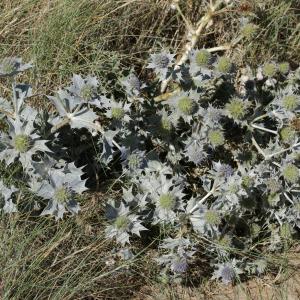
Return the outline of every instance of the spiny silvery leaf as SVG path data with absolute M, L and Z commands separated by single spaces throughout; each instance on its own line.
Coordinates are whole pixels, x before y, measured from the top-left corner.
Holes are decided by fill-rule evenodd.
M 23 119 L 26 120 L 30 117 L 31 118 L 35 118 L 37 114 L 37 113 L 34 109 L 29 106 L 25 106 L 25 99 L 31 96 L 32 94 L 32 89 L 30 85 L 23 84 L 19 84 L 17 85 L 13 84 L 13 95 L 12 100 L 11 102 L 5 99 L 0 97 L 0 103 L 1 111 L 7 116 L 15 118 L 18 116 Z
M 17 57 L 6 57 L 8 58 L 4 58 L 0 63 L 0 77 L 9 76 L 13 76 L 32 67 L 33 66 L 31 62 L 23 64 L 22 61 L 22 59 Z
M 280 109 L 279 112 L 282 113 L 286 112 L 288 115 L 286 116 L 292 116 L 292 114 L 300 112 L 300 96 L 297 92 L 297 88 L 293 86 L 289 85 L 288 86 L 278 92 L 278 93 L 275 97 L 275 99 L 271 102 L 272 106 L 278 107 Z
M 81 180 L 78 176 L 74 176 L 70 173 L 66 174 L 60 170 L 54 170 L 56 169 L 50 171 L 49 177 L 48 181 L 42 181 L 39 188 L 36 193 L 39 196 L 45 199 L 49 199 L 48 205 L 43 211 L 41 215 L 47 215 L 49 214 L 54 216 L 56 220 L 63 218 L 65 212 L 69 212 L 72 214 L 76 214 L 80 211 L 80 207 L 76 201 L 76 193 L 80 194 L 87 189 L 83 186 L 85 181 Z
M 210 52 L 209 52 L 205 49 L 199 49 L 201 50 L 195 49 L 197 50 L 192 50 L 189 56 L 190 64 L 189 63 L 190 71 L 191 75 L 194 76 L 198 73 L 202 72 L 203 69 L 207 69 L 207 65 L 208 67 L 212 62 L 212 57 Z
M 71 86 L 67 88 L 69 92 L 73 95 L 77 102 L 84 102 L 95 106 L 99 108 L 102 108 L 101 103 L 97 97 L 97 89 L 99 85 L 99 83 L 96 77 L 93 77 L 89 75 L 85 78 L 84 79 L 81 75 L 73 74 L 72 82 Z
M 105 231 L 107 238 L 116 238 L 116 241 L 124 245 L 129 243 L 130 234 L 134 234 L 140 236 L 140 231 L 147 230 L 141 223 L 137 216 L 130 212 L 129 207 L 127 207 L 121 202 L 119 206 L 112 202 L 107 204 L 106 212 L 106 216 L 110 221 L 112 225 L 108 225 Z
M 51 152 L 49 148 L 46 146 L 47 140 L 41 140 L 39 136 L 35 133 L 35 129 L 33 124 L 33 120 L 26 122 L 22 122 L 18 117 L 16 120 L 8 119 L 9 131 L 8 135 L 4 133 L 0 134 L 2 138 L 1 143 L 5 148 L 0 154 L 0 159 L 5 161 L 7 165 L 11 164 L 17 159 L 22 163 L 23 167 L 27 170 L 33 168 L 32 163 L 32 156 L 38 152 Z
M 167 51 L 162 51 L 162 52 L 155 54 L 150 54 L 150 61 L 146 68 L 149 68 L 154 69 L 155 73 L 157 74 L 159 79 L 162 80 L 166 78 L 167 73 L 169 69 L 173 64 L 175 55 Z
M 172 114 L 174 118 L 178 120 L 180 117 L 184 119 L 185 122 L 189 123 L 192 119 L 193 116 L 197 114 L 199 108 L 198 104 L 199 96 L 196 92 L 192 91 L 188 92 L 190 93 L 185 92 L 181 92 L 177 95 L 173 96 L 168 100 L 168 104 L 169 104 L 173 112 Z
M 205 109 L 201 107 L 199 111 L 199 113 L 201 116 L 203 121 L 206 125 L 207 126 L 211 128 L 216 126 L 220 121 L 223 115 L 224 115 L 224 111 L 221 109 L 215 108 L 210 103 L 206 109 L 205 107 Z
M 132 175 L 136 173 L 139 173 L 146 167 L 147 163 L 147 162 L 145 158 L 145 151 L 141 151 L 136 149 L 130 153 L 127 153 L 127 154 L 125 158 L 122 162 L 122 166 L 128 170 L 129 175 Z
M 122 122 L 128 123 L 131 119 L 129 115 L 131 110 L 130 109 L 131 105 L 130 103 L 126 103 L 118 102 L 117 101 L 108 99 L 104 106 L 106 108 L 106 112 L 105 115 L 109 118 L 116 122 L 124 123 Z
M 113 149 L 112 143 L 109 143 L 105 137 L 103 137 L 102 148 L 102 152 L 97 160 L 101 163 L 102 163 L 107 166 L 113 159 L 114 154 L 115 152 Z
M 3 196 L 4 204 L 2 208 L 2 209 L 4 212 L 5 213 L 11 213 L 19 211 L 17 209 L 17 208 L 16 204 L 14 204 L 11 198 L 14 193 L 18 191 L 18 189 L 11 185 L 9 189 L 6 185 L 5 186 L 2 180 L 0 180 L 0 191 L 1 199 Z
M 221 215 L 219 211 L 213 208 L 209 208 L 205 205 L 199 205 L 196 211 L 190 216 L 190 220 L 192 224 L 194 230 L 200 232 L 200 233 L 210 237 L 215 236 L 219 234 L 218 228 L 221 223 Z M 195 201 L 195 206 L 197 203 L 197 201 Z
M 46 154 L 45 154 L 42 160 L 40 161 L 34 162 L 33 160 L 32 165 L 34 170 L 37 175 L 40 176 L 45 179 L 46 178 L 49 176 L 49 173 L 54 166 L 58 163 L 55 159 Z
M 180 248 L 181 249 L 192 249 L 194 245 L 193 244 L 190 239 L 179 237 L 179 238 L 172 239 L 174 238 L 165 238 L 159 247 L 163 249 L 173 250 L 177 250 L 176 251 Z
M 234 280 L 238 278 L 239 275 L 243 273 L 243 272 L 237 265 L 238 262 L 234 259 L 230 261 L 224 263 L 216 264 L 217 269 L 215 270 L 212 278 L 215 279 L 221 279 L 224 284 L 228 284 L 233 283 Z
M 67 91 L 59 90 L 56 96 L 47 96 L 52 102 L 55 106 L 59 116 L 52 119 L 51 122 L 54 126 L 60 123 L 65 121 L 73 128 L 86 128 L 90 130 L 98 130 L 98 128 L 94 122 L 97 118 L 96 113 L 92 111 L 89 107 L 83 105 L 84 103 L 74 96 L 70 95 Z
M 129 94 L 131 96 L 138 95 L 143 87 L 144 87 L 136 75 L 132 72 L 127 76 L 122 79 L 121 80 L 121 84 L 125 87 L 127 94 Z
M 268 264 L 267 261 L 264 259 L 258 259 L 254 261 L 247 264 L 248 265 L 244 268 L 251 274 L 256 274 L 260 275 L 264 273 L 265 273 Z
M 163 266 L 169 268 L 172 272 L 176 274 L 180 274 L 185 273 L 188 269 L 188 262 L 186 257 L 184 256 L 180 256 L 179 254 L 175 253 L 168 253 L 170 254 L 165 254 L 160 257 L 155 259 L 157 263 L 158 263 Z
M 185 144 L 184 152 L 183 152 L 188 159 L 190 161 L 196 164 L 196 165 L 200 164 L 206 159 L 208 155 L 206 151 L 204 149 L 204 144 L 202 140 L 191 136 L 184 142 Z
M 175 185 L 172 180 L 168 180 L 164 175 L 157 179 L 155 178 L 148 178 L 151 179 L 147 182 L 144 182 L 143 185 L 145 188 L 148 184 L 149 197 L 155 205 L 154 218 L 155 223 L 159 222 L 163 222 L 174 223 L 176 216 L 176 212 L 183 209 L 183 204 L 182 200 L 185 195 L 182 191 L 182 189 L 179 185 Z
M 150 160 L 149 162 L 148 160 L 148 165 L 146 171 L 150 173 L 155 173 L 159 175 L 169 175 L 173 174 L 173 172 L 170 166 L 169 166 L 165 163 L 160 162 L 162 161 L 154 160 Z
M 227 180 L 229 177 L 233 175 L 234 171 L 232 167 L 230 165 L 226 164 L 222 164 L 220 161 L 216 162 L 213 161 L 212 163 L 213 165 L 211 172 L 210 170 L 210 174 L 211 174 L 218 178 Z

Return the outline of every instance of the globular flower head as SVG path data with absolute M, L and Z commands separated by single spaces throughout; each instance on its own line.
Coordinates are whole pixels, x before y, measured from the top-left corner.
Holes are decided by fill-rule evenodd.
M 175 207 L 176 203 L 176 199 L 172 193 L 164 193 L 159 196 L 158 203 L 161 208 L 167 210 L 171 210 Z
M 194 108 L 194 104 L 193 100 L 186 96 L 184 97 L 182 97 L 179 99 L 178 100 L 177 106 L 180 112 L 186 115 L 191 115 L 193 112 Z
M 194 211 L 190 217 L 190 220 L 192 224 L 194 230 L 200 232 L 200 233 L 210 237 L 212 236 L 216 236 L 218 232 L 218 228 L 221 222 L 222 218 L 222 217 L 219 211 L 213 208 L 209 208 L 205 205 L 200 205 L 195 212 Z M 188 205 L 188 209 L 189 211 L 189 207 L 193 207 L 192 203 L 196 203 L 196 200 L 192 199 Z
M 233 175 L 234 171 L 233 169 L 230 165 L 219 162 L 214 162 L 213 160 L 213 167 L 209 174 L 211 174 L 221 179 L 225 179 L 226 180 L 230 178 Z
M 85 101 L 89 101 L 93 99 L 95 96 L 97 88 L 99 84 L 99 83 L 96 77 L 88 76 L 84 79 L 81 75 L 74 74 L 72 80 L 72 84 L 68 89 L 73 95 L 81 98 Z
M 162 51 L 162 52 L 155 54 L 151 54 L 150 57 L 150 61 L 146 68 L 150 68 L 155 70 L 154 71 L 159 75 L 160 80 L 162 80 L 165 78 L 169 68 L 171 67 L 174 61 L 174 54 L 170 54 L 170 52 L 166 51 Z
M 292 229 L 289 223 L 283 223 L 280 228 L 280 236 L 284 239 L 290 239 L 292 236 Z
M 21 153 L 27 152 L 29 150 L 30 146 L 30 137 L 28 135 L 24 134 L 21 133 L 16 135 L 13 140 L 15 150 Z
M 9 130 L 8 135 L 4 133 L 2 135 L 2 143 L 6 148 L 0 152 L 0 160 L 5 160 L 8 165 L 15 161 L 17 158 L 21 162 L 25 170 L 29 170 L 32 166 L 33 161 L 32 156 L 38 152 L 51 152 L 45 144 L 48 142 L 44 140 L 40 140 L 39 136 L 35 132 L 34 123 L 34 119 L 26 121 L 22 121 L 19 117 L 15 120 L 8 120 Z
M 208 138 L 209 142 L 213 147 L 217 147 L 223 145 L 225 143 L 225 139 L 224 134 L 220 129 L 210 129 L 208 133 Z
M 217 263 L 217 268 L 218 268 L 214 273 L 213 278 L 220 279 L 221 279 L 224 284 L 229 284 L 233 282 L 238 276 L 238 275 L 242 273 L 242 270 L 237 267 L 237 262 L 234 258 L 233 260 L 224 263 L 218 264 Z
M 287 74 L 289 72 L 290 68 L 289 63 L 287 62 L 283 62 L 279 64 L 278 65 L 278 69 L 281 74 Z
M 130 223 L 130 222 L 129 218 L 125 215 L 121 215 L 117 217 L 113 223 L 115 227 L 119 230 L 126 230 L 126 229 Z
M 80 195 L 86 190 L 85 185 L 85 180 L 81 180 L 81 173 L 79 170 L 72 172 L 70 171 L 74 169 L 71 165 L 69 170 L 67 165 L 65 168 L 57 169 L 49 169 L 48 175 L 46 179 L 40 182 L 32 182 L 32 190 L 36 192 L 37 195 L 45 199 L 49 199 L 48 204 L 44 210 L 42 211 L 41 215 L 53 215 L 56 220 L 62 219 L 65 213 L 69 212 L 72 214 L 77 214 L 80 210 L 79 205 L 76 200 L 76 195 Z
M 249 102 L 241 99 L 235 98 L 234 98 L 230 100 L 230 102 L 226 104 L 225 108 L 227 112 L 228 116 L 235 120 L 239 120 L 243 119 L 246 114 L 247 114 L 249 106 Z
M 227 57 L 223 56 L 221 57 L 219 57 L 216 65 L 217 71 L 219 71 L 221 73 L 226 74 L 231 72 L 233 67 L 231 60 Z
M 250 23 L 245 24 L 241 29 L 241 33 L 245 38 L 249 39 L 254 38 L 252 37 L 256 34 L 257 30 L 257 25 L 253 24 L 255 23 L 253 23 L 248 22 Z
M 264 76 L 265 75 L 267 77 L 274 77 L 276 75 L 277 71 L 277 67 L 275 63 L 268 63 L 264 64 L 262 71 Z
M 221 223 L 221 219 L 219 214 L 216 210 L 212 210 L 210 209 L 205 212 L 204 217 L 206 223 L 211 226 L 217 226 Z
M 283 97 L 282 102 L 284 108 L 290 111 L 294 111 L 298 106 L 299 108 L 300 102 L 300 97 L 299 95 L 291 94 L 289 95 L 285 95 L 287 96 Z
M 177 120 L 181 117 L 182 118 L 188 123 L 197 112 L 198 111 L 197 98 L 197 94 L 192 92 L 190 93 L 185 93 L 183 92 L 169 99 L 168 104 L 170 105 L 173 112 L 171 115 L 173 120 Z
M 294 129 L 292 127 L 288 126 L 283 128 L 280 130 L 280 136 L 282 140 L 284 143 L 288 143 L 292 142 L 295 138 L 296 137 L 296 133 Z
M 193 244 L 191 243 L 189 239 L 181 238 L 172 239 L 173 238 L 166 238 L 160 246 L 160 248 L 171 251 L 169 252 L 171 253 L 165 254 L 155 260 L 159 263 L 159 264 L 169 268 L 175 274 L 181 274 L 186 272 L 188 268 L 188 262 L 192 257 L 195 252 Z
M 198 51 L 195 55 L 195 59 L 196 63 L 200 66 L 202 65 L 206 65 L 208 64 L 210 59 L 211 59 L 211 53 L 204 49 L 202 49 Z
M 110 222 L 105 231 L 108 238 L 116 238 L 117 242 L 122 243 L 120 244 L 124 245 L 129 242 L 129 238 L 132 233 L 140 236 L 140 231 L 147 230 L 141 223 L 137 216 L 130 212 L 130 209 L 127 205 L 126 207 L 122 201 L 118 207 L 115 203 L 108 203 L 106 210 L 106 216 Z
M 63 203 L 68 203 L 66 202 L 70 199 L 71 193 L 71 191 L 66 187 L 60 187 L 56 189 L 54 193 L 54 200 L 55 198 L 58 202 Z
M 299 179 L 299 170 L 297 166 L 291 163 L 289 163 L 284 166 L 283 166 L 282 170 L 282 174 L 285 180 L 286 180 L 291 183 L 296 183 Z
M 166 176 L 161 176 L 158 178 L 154 178 L 153 176 L 149 178 L 145 178 L 146 182 L 144 181 L 143 183 L 149 192 L 149 198 L 156 206 L 154 219 L 156 223 L 160 222 L 174 223 L 176 216 L 176 211 L 183 209 L 182 204 L 182 200 L 185 195 L 182 191 L 182 188 L 175 181 L 171 179 L 167 179 Z
M 193 69 L 198 68 L 199 71 L 201 69 L 199 68 L 206 66 L 210 63 L 211 59 L 211 53 L 205 49 L 202 49 L 198 50 L 193 50 L 190 56 L 190 64 L 191 64 Z
M 132 153 L 128 154 L 126 158 L 122 163 L 123 167 L 124 167 L 128 168 L 129 172 L 133 173 L 134 174 L 137 172 L 141 172 L 146 166 L 147 163 L 145 157 L 145 152 L 143 151 L 138 150 L 134 150 Z
M 128 123 L 131 119 L 129 116 L 130 112 L 130 108 L 131 104 L 129 103 L 125 103 L 119 102 L 112 100 L 107 100 L 107 104 L 106 102 L 105 107 L 107 109 L 106 114 L 107 117 L 112 119 L 113 121 L 121 123 L 123 122 Z
M 168 115 L 162 115 L 160 122 L 160 127 L 163 132 L 170 132 L 172 128 L 172 122 Z

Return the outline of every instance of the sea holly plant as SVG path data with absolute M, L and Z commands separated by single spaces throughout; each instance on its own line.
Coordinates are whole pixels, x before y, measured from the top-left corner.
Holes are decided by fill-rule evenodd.
M 106 219 L 106 237 L 117 243 L 123 251 L 130 249 L 134 253 L 141 244 L 157 246 L 156 260 L 162 272 L 161 276 L 174 280 L 186 278 L 194 272 L 200 257 L 206 257 L 208 269 L 214 269 L 211 275 L 225 284 L 235 283 L 242 276 L 264 273 L 266 266 L 263 251 L 279 251 L 287 248 L 290 240 L 300 235 L 300 184 L 299 161 L 300 157 L 299 120 L 300 71 L 284 63 L 267 62 L 254 70 L 247 66 L 241 78 L 231 58 L 226 55 L 216 55 L 207 48 L 192 49 L 182 61 L 168 49 L 150 55 L 142 81 L 132 67 L 116 80 L 116 91 L 106 92 L 97 78 L 91 75 L 74 74 L 69 84 L 43 99 L 53 107 L 46 113 L 30 106 L 31 87 L 15 83 L 18 73 L 30 67 L 17 59 L 11 59 L 11 70 L 2 66 L 1 75 L 13 79 L 11 99 L 0 98 L 0 114 L 5 125 L 1 131 L 0 152 L 1 166 L 14 171 L 9 184 L 2 175 L 0 210 L 5 213 L 14 213 L 32 207 L 26 204 L 28 192 L 33 197 L 37 213 L 44 217 L 49 215 L 58 220 L 80 213 L 80 205 L 87 193 L 87 184 L 91 190 L 112 181 L 112 193 L 103 209 Z M 254 27 L 244 28 L 248 23 L 242 29 L 244 37 L 254 34 Z M 259 252 L 261 259 L 254 259 Z M 240 251 L 245 254 L 241 260 Z

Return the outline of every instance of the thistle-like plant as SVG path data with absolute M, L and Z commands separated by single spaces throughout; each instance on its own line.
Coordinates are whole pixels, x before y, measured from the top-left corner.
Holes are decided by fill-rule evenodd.
M 39 135 L 36 133 L 36 129 L 34 127 L 34 120 L 24 121 L 19 118 L 13 120 L 11 119 L 7 120 L 9 127 L 8 134 L 2 133 L 1 136 L 1 144 L 3 145 L 3 149 L 0 153 L 0 159 L 5 161 L 8 166 L 16 160 L 20 161 L 24 169 L 28 171 L 33 168 L 32 164 L 33 160 L 33 156 L 40 152 L 51 152 L 49 148 L 46 145 L 47 141 L 41 139 Z
M 7 57 L 2 60 L 0 64 L 0 77 L 9 76 L 13 76 L 30 68 L 32 68 L 32 63 L 27 63 L 23 64 L 22 61 L 22 59 L 17 57 Z
M 80 211 L 80 207 L 76 200 L 76 194 L 82 194 L 86 189 L 85 184 L 85 180 L 81 180 L 81 175 L 72 172 L 72 168 L 69 170 L 67 165 L 64 169 L 52 169 L 49 171 L 47 180 L 43 180 L 39 182 L 33 182 L 32 186 L 35 186 L 35 191 L 38 196 L 48 200 L 48 204 L 42 212 L 41 215 L 53 215 L 56 220 L 63 218 L 64 214 L 68 212 L 72 214 L 76 214 Z
M 8 187 L 4 184 L 2 180 L 0 180 L 0 202 L 1 204 L 0 208 L 0 212 L 2 209 L 4 213 L 6 213 L 10 214 L 18 211 L 16 203 L 14 203 L 13 198 L 12 196 L 17 192 L 19 191 L 16 187 L 12 186 Z
M 107 237 L 112 238 L 116 238 L 116 241 L 124 245 L 129 243 L 129 239 L 131 234 L 136 234 L 134 235 L 140 236 L 140 231 L 147 230 L 141 223 L 142 223 L 138 216 L 131 212 L 129 207 L 124 205 L 125 204 L 121 202 L 119 206 L 116 205 L 116 203 L 108 203 L 106 210 L 106 216 L 110 223 L 107 227 L 105 232 Z

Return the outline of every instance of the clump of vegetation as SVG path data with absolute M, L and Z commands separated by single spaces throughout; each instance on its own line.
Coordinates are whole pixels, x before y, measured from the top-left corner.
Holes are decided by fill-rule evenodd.
M 33 95 L 31 85 L 17 83 L 20 74 L 33 67 L 33 63 L 23 63 L 20 58 L 6 57 L 0 63 L 0 76 L 7 86 L 0 104 L 1 121 L 0 162 L 3 169 L 0 184 L 0 209 L 3 219 L 17 218 L 21 215 L 27 215 L 29 220 L 41 220 L 54 226 L 79 219 L 88 194 L 107 187 L 110 193 L 102 200 L 101 219 L 102 231 L 108 243 L 115 243 L 117 257 L 121 264 L 100 274 L 95 265 L 96 279 L 106 278 L 120 270 L 131 272 L 134 268 L 131 263 L 147 254 L 148 246 L 156 253 L 150 258 L 156 261 L 161 281 L 171 283 L 186 280 L 188 274 L 192 274 L 199 257 L 207 262 L 205 277 L 219 279 L 226 284 L 255 275 L 261 275 L 269 268 L 264 253 L 286 250 L 300 230 L 299 200 L 300 176 L 299 171 L 300 144 L 298 131 L 295 124 L 300 112 L 299 70 L 285 61 L 279 64 L 272 58 L 252 69 L 246 67 L 241 74 L 233 56 L 220 53 L 252 39 L 259 31 L 259 25 L 243 18 L 238 38 L 220 47 L 191 49 L 190 44 L 195 47 L 203 29 L 212 25 L 214 12 L 223 13 L 223 1 L 217 1 L 211 6 L 206 18 L 194 25 L 185 18 L 177 0 L 171 6 L 185 22 L 188 32 L 186 50 L 181 56 L 166 48 L 150 55 L 141 77 L 136 73 L 134 64 L 104 80 L 103 76 L 73 74 L 71 81 L 47 96 L 49 110 L 31 106 Z M 95 279 L 87 276 L 81 281 L 74 280 L 72 284 L 80 286 L 71 296 L 81 295 L 93 288 Z M 3 290 L 6 297 L 28 297 L 25 291 L 17 290 L 14 295 L 13 285 Z M 69 291 L 63 289 L 55 296 L 65 296 Z M 4 260 L 3 269 L 11 276 Z M 117 66 L 123 59 L 118 56 Z M 37 265 L 45 266 L 42 259 Z

